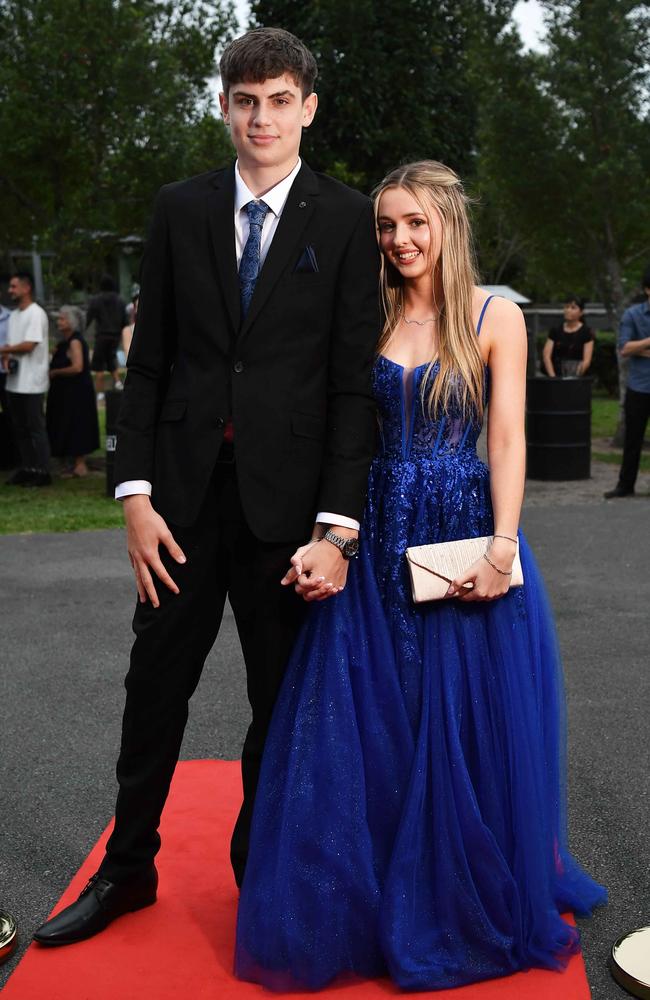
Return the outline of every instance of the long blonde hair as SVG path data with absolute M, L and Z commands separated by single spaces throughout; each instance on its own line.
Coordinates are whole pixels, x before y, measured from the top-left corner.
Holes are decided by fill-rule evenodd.
M 443 296 L 439 311 L 437 356 L 439 371 L 435 379 L 430 378 L 436 358 L 432 356 L 422 383 L 423 402 L 426 396 L 429 413 L 448 410 L 453 400 L 459 402 L 464 415 L 482 417 L 484 402 L 484 366 L 473 321 L 473 289 L 478 279 L 468 214 L 468 199 L 455 172 L 441 163 L 433 160 L 425 160 L 399 167 L 389 173 L 374 191 L 374 199 L 376 219 L 381 196 L 386 190 L 402 187 L 412 195 L 432 226 L 434 212 L 438 213 L 442 223 L 442 247 L 436 266 L 440 268 Z M 382 254 L 380 286 L 385 319 L 377 350 L 382 351 L 403 315 L 404 297 L 403 279 L 391 262 Z

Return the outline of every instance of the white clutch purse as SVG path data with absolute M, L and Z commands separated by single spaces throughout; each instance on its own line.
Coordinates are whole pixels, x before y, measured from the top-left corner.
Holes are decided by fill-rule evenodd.
M 450 583 L 486 553 L 493 539 L 491 535 L 482 537 L 410 547 L 405 551 L 410 574 L 413 602 L 418 603 L 445 598 Z M 510 581 L 510 587 L 523 585 L 523 575 L 519 551 L 519 544 L 517 540 L 517 548 Z

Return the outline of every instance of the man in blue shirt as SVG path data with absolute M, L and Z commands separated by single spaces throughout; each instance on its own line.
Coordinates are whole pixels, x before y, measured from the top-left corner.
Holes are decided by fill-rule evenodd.
M 618 341 L 620 355 L 629 359 L 625 405 L 625 433 L 623 458 L 617 486 L 603 495 L 608 499 L 633 495 L 647 423 L 650 416 L 650 266 L 643 275 L 642 282 L 646 300 L 627 309 L 621 320 Z

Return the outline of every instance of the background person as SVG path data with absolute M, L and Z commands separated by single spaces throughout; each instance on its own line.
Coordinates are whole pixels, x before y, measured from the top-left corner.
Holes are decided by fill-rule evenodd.
M 57 325 L 62 338 L 57 345 L 50 364 L 50 388 L 47 401 L 46 421 L 52 454 L 58 457 L 72 459 L 72 467 L 63 476 L 85 477 L 88 473 L 85 456 L 99 447 L 99 430 L 95 394 L 90 370 L 88 346 L 81 333 L 82 315 L 77 307 L 64 305 L 60 310 Z
M 128 319 L 125 304 L 117 292 L 115 282 L 109 275 L 105 275 L 100 281 L 100 292 L 90 300 L 86 317 L 86 329 L 95 321 L 96 329 L 91 365 L 91 369 L 95 373 L 97 398 L 104 399 L 105 378 L 104 373 L 110 373 L 113 383 L 113 388 L 120 390 L 123 386 L 119 377 L 117 353 L 122 330 L 128 324 Z
M 0 347 L 7 345 L 8 331 L 8 325 L 11 312 L 0 302 Z M 0 358 L 0 409 L 4 410 L 6 408 L 5 393 L 6 370 L 7 358 L 3 354 Z
M 642 275 L 642 284 L 646 300 L 628 308 L 623 315 L 619 329 L 618 348 L 621 356 L 628 359 L 625 402 L 625 431 L 623 457 L 618 482 L 614 488 L 604 494 L 606 499 L 633 496 L 644 438 L 650 412 L 650 265 Z
M 44 395 L 48 387 L 48 339 L 49 327 L 47 314 L 33 299 L 33 276 L 25 270 L 13 274 L 9 283 L 9 295 L 17 306 L 9 318 L 6 344 L 0 347 L 0 355 L 17 360 L 17 369 L 6 376 L 6 398 L 20 459 L 20 466 L 6 484 L 40 487 L 51 484 L 49 469 L 49 446 L 43 411 Z
M 584 323 L 584 314 L 585 300 L 572 294 L 567 297 L 563 308 L 564 316 L 563 323 L 550 330 L 543 351 L 543 365 L 547 375 L 551 377 L 584 376 L 590 367 L 593 355 L 595 337 L 593 331 Z
M 6 393 L 5 388 L 8 359 L 6 355 L 0 354 L 0 468 L 12 468 L 15 463 L 15 448 L 13 438 L 13 431 L 7 410 Z M 8 334 L 8 323 L 11 312 L 0 302 L 0 347 L 6 345 Z

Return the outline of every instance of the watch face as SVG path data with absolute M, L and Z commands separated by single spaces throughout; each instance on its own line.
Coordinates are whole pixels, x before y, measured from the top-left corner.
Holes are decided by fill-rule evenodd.
M 355 538 L 348 540 L 345 545 L 345 549 L 344 554 L 348 559 L 353 558 L 357 556 L 359 551 L 359 540 Z

